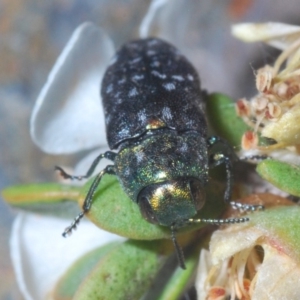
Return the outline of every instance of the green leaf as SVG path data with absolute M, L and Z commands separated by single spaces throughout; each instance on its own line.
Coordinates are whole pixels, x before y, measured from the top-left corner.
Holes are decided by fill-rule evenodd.
M 98 248 L 91 251 L 79 259 L 72 265 L 58 282 L 54 290 L 53 295 L 54 300 L 62 300 L 73 299 L 74 296 L 77 290 L 80 285 L 85 279 L 97 264 L 104 256 L 115 248 L 119 243 L 110 243 Z
M 174 250 L 171 243 L 168 241 L 127 241 L 111 250 L 107 255 L 101 259 L 97 265 L 86 279 L 80 286 L 73 299 L 75 300 L 122 299 L 138 299 L 149 289 L 154 278 L 169 254 Z
M 251 130 L 236 113 L 235 108 L 235 104 L 231 98 L 223 94 L 219 93 L 214 93 L 209 95 L 206 105 L 206 109 L 209 122 L 216 134 L 220 136 L 226 140 L 234 147 L 240 148 L 242 135 L 248 130 Z
M 258 164 L 256 169 L 259 175 L 264 179 L 268 181 L 280 189 L 288 193 L 296 196 L 300 196 L 300 168 L 297 166 L 275 160 L 271 159 L 268 159 L 263 161 Z
M 4 200 L 9 204 L 17 208 L 28 211 L 49 215 L 54 215 L 58 217 L 66 217 L 70 218 L 78 213 L 78 206 L 77 202 L 79 201 L 81 187 L 55 183 L 41 183 L 37 184 L 31 184 L 10 186 L 2 190 L 1 194 Z
M 186 270 L 184 270 L 179 267 L 177 267 L 177 268 L 171 277 L 164 289 L 162 293 L 159 297 L 158 300 L 168 300 L 179 299 L 182 294 L 190 282 L 198 263 L 199 259 L 199 255 L 200 251 L 198 247 L 197 246 L 197 251 L 195 251 L 193 255 L 189 256 L 185 261 L 186 266 Z
M 78 201 L 80 192 L 80 187 L 63 184 L 53 183 L 39 183 L 41 184 L 36 184 L 16 185 L 8 187 L 2 190 L 1 194 L 3 198 L 8 204 L 15 205 L 26 205 L 36 203 L 51 203 L 58 202 L 66 200 L 73 200 Z
M 88 218 L 98 226 L 105 230 L 131 239 L 150 240 L 166 238 L 170 238 L 170 229 L 166 227 L 150 224 L 142 217 L 137 204 L 130 200 L 122 189 L 115 176 L 104 176 L 94 195 L 94 200 L 90 211 L 87 215 Z M 205 206 L 201 209 L 197 217 L 202 218 L 217 218 L 224 209 L 223 193 L 224 191 L 222 185 L 212 181 L 208 185 L 206 194 L 207 194 Z M 205 226 L 205 224 L 201 223 L 191 226 L 187 226 L 181 229 L 179 233 L 195 230 Z M 86 184 L 82 192 L 82 202 L 85 197 L 93 180 L 92 178 Z

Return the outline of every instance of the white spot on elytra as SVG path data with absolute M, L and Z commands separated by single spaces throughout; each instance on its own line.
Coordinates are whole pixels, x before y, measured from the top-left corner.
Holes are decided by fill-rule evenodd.
M 129 97 L 137 96 L 138 94 L 138 92 L 136 88 L 135 87 L 131 89 L 128 94 Z
M 130 174 L 130 168 L 128 167 L 127 166 L 124 170 L 124 175 L 129 176 Z
M 175 90 L 176 87 L 174 83 L 164 83 L 163 86 L 167 91 Z
M 192 127 L 194 125 L 194 121 L 192 120 L 190 120 L 186 122 L 186 125 Z
M 188 147 L 187 143 L 183 143 L 181 147 L 180 146 L 180 151 L 183 152 L 187 152 L 188 151 Z
M 152 68 L 153 67 L 159 67 L 160 66 L 160 62 L 158 61 L 154 61 L 150 64 Z
M 172 78 L 178 81 L 184 81 L 184 78 L 180 75 L 173 75 Z
M 114 94 L 114 98 L 118 98 L 120 96 L 120 92 L 116 92 L 118 93 Z
M 139 57 L 132 59 L 130 62 L 130 64 L 133 64 L 138 63 L 141 59 L 141 57 Z
M 149 46 L 153 46 L 157 44 L 159 42 L 157 40 L 153 39 L 154 40 L 149 40 L 148 43 Z
M 169 107 L 164 107 L 162 110 L 162 112 L 163 116 L 167 119 L 172 119 L 172 115 L 171 111 Z
M 112 92 L 113 88 L 113 85 L 111 84 L 109 84 L 106 89 L 106 93 L 108 94 Z
M 118 81 L 118 84 L 122 84 L 125 83 L 126 79 L 124 76 L 123 78 Z
M 145 156 L 145 153 L 141 152 L 137 152 L 135 156 L 136 156 L 136 159 L 138 163 L 142 162 Z
M 152 50 L 148 50 L 147 53 L 148 56 L 152 56 L 156 54 L 156 52 Z
M 187 75 L 188 80 L 193 81 L 194 79 L 194 77 L 190 74 Z
M 121 128 L 123 129 L 119 132 L 120 136 L 123 136 L 126 135 L 124 136 L 128 135 L 129 131 L 127 128 Z
M 144 75 L 134 75 L 132 78 L 132 80 L 137 81 L 143 79 L 144 79 Z
M 137 115 L 139 120 L 139 121 L 144 122 L 145 121 L 147 117 L 145 111 L 146 110 L 143 110 L 139 111 Z
M 152 75 L 156 77 L 158 77 L 162 79 L 165 79 L 167 76 L 164 74 L 159 73 L 159 72 L 154 70 L 154 71 L 151 72 Z

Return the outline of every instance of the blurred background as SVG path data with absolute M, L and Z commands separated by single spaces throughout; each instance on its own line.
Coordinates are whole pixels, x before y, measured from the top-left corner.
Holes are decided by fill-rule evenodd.
M 138 38 L 139 25 L 149 6 L 150 0 L 50 0 L 46 1 L 30 0 L 0 0 L 0 189 L 13 184 L 38 182 L 55 180 L 53 167 L 60 164 L 72 166 L 84 153 L 69 156 L 51 156 L 40 151 L 31 140 L 29 132 L 30 115 L 36 99 L 55 61 L 76 27 L 84 21 L 91 21 L 101 26 L 112 38 L 117 48 L 129 39 Z M 253 70 L 275 59 L 277 52 L 260 44 L 246 45 L 230 36 L 230 25 L 239 22 L 261 22 L 272 21 L 299 24 L 300 7 L 298 0 L 217 0 L 174 0 L 174 8 L 159 16 L 155 30 L 182 50 L 198 69 L 202 80 L 202 86 L 210 91 L 220 91 L 234 98 L 247 97 L 255 94 Z M 9 246 L 10 231 L 16 212 L 0 199 L 0 300 L 22 299 L 17 287 L 12 266 L 10 261 Z

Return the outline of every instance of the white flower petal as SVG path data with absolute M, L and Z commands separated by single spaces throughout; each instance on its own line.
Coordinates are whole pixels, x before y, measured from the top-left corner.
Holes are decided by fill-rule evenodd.
M 220 2 L 217 6 L 209 1 L 198 1 L 172 0 L 158 10 L 153 20 L 152 32 L 158 32 L 158 36 L 176 46 L 188 59 L 199 73 L 202 87 L 208 90 L 214 91 L 219 90 L 231 94 L 230 88 L 236 85 L 236 78 L 232 75 L 233 61 L 224 59 L 227 50 L 228 38 L 231 38 L 229 30 L 223 30 L 229 25 L 228 19 L 224 14 L 226 3 Z M 218 20 L 218 22 L 207 22 L 208 15 L 210 20 Z M 229 68 L 231 71 L 230 76 L 223 76 L 228 73 Z M 219 38 L 212 38 L 212 36 L 217 37 Z
M 270 299 L 285 299 L 294 300 L 299 299 L 300 291 L 300 286 L 299 282 L 300 274 L 300 270 L 299 265 L 288 256 L 282 253 L 275 248 L 267 244 L 263 245 L 264 253 L 264 259 L 262 264 L 259 268 L 257 273 L 257 277 L 252 297 L 253 300 Z
M 149 34 L 151 27 L 151 26 L 155 25 L 153 23 L 155 16 L 156 16 L 159 9 L 169 2 L 169 0 L 152 0 L 152 1 L 147 12 L 142 21 L 139 28 L 140 38 L 146 38 L 150 36 Z
M 207 277 L 212 266 L 211 260 L 211 256 L 209 251 L 205 249 L 200 250 L 200 255 L 198 267 L 195 282 L 195 286 L 199 300 L 205 300 L 207 295 L 208 290 L 207 292 L 206 285 Z
M 263 234 L 259 229 L 249 227 L 248 224 L 240 224 L 237 226 L 232 225 L 228 230 L 221 230 L 215 231 L 212 236 L 210 243 L 210 251 L 212 259 L 212 264 L 216 265 L 220 263 L 228 258 L 232 256 L 236 253 L 245 249 L 252 247 L 260 236 Z M 235 244 L 235 247 L 231 246 Z M 226 231 L 225 235 L 224 233 Z
M 31 121 L 31 136 L 35 143 L 44 151 L 52 154 L 69 153 L 102 145 L 106 145 L 104 117 L 100 96 L 100 87 L 101 79 L 110 59 L 114 53 L 114 48 L 112 42 L 101 29 L 90 23 L 84 23 L 76 29 L 62 53 L 59 57 L 50 74 L 47 81 L 40 94 L 33 110 Z
M 284 241 L 279 241 L 276 236 L 269 236 L 265 229 L 253 227 L 246 224 L 229 227 L 227 229 L 214 232 L 210 244 L 210 256 L 205 254 L 206 264 L 211 267 L 209 271 L 205 268 L 199 266 L 199 271 L 204 274 L 197 274 L 198 281 L 196 283 L 199 299 L 207 299 L 208 293 L 214 289 L 226 290 L 227 296 L 240 299 L 243 292 L 245 299 L 259 300 L 264 299 L 299 299 L 300 287 L 299 282 L 300 270 L 298 261 L 292 258 L 294 257 L 285 252 L 281 244 Z M 261 247 L 263 251 L 255 249 L 257 245 Z M 245 288 L 245 281 L 247 287 L 247 280 L 249 285 L 249 289 Z M 219 276 L 223 281 L 218 281 Z
M 11 252 L 11 256 L 15 271 L 18 284 L 26 300 L 44 300 L 47 294 L 51 291 L 58 279 L 67 269 L 77 259 L 87 252 L 99 246 L 109 242 L 118 240 L 121 241 L 125 239 L 118 236 L 99 229 L 90 222 L 83 221 L 80 223 L 79 230 L 70 237 L 65 240 L 60 234 L 68 224 L 66 220 L 30 214 L 20 214 L 14 222 L 10 244 Z
M 295 41 L 295 40 L 300 38 L 300 27 L 298 26 L 282 23 L 269 22 L 267 23 L 245 23 L 237 24 L 232 26 L 232 34 L 236 37 L 246 42 L 253 42 L 262 41 L 266 43 L 279 49 L 284 49 Z

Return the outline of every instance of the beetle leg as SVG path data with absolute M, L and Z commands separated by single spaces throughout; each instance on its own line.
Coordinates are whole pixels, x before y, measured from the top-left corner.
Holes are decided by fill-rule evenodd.
M 224 200 L 227 204 L 230 201 L 232 190 L 233 175 L 231 159 L 223 154 L 224 153 L 215 153 L 210 156 L 210 167 L 215 167 L 223 163 L 225 164 L 226 176 L 226 187 L 224 195 Z
M 108 174 L 115 175 L 114 165 L 108 165 L 97 175 L 92 184 L 85 199 L 82 207 L 82 211 L 74 220 L 69 227 L 66 228 L 62 235 L 65 237 L 70 234 L 71 234 L 72 230 L 77 228 L 77 226 L 85 214 L 90 210 L 92 203 L 94 194 L 98 186 L 99 185 L 104 174 Z
M 55 166 L 55 170 L 58 170 L 63 178 L 67 179 L 76 180 L 80 180 L 88 178 L 92 175 L 94 171 L 101 159 L 105 158 L 111 160 L 113 162 L 117 154 L 111 151 L 106 151 L 108 152 L 103 153 L 96 157 L 96 159 L 95 159 L 85 175 L 77 176 L 70 175 L 64 171 L 61 167 L 57 166 Z
M 225 152 L 230 159 L 234 161 L 238 161 L 239 159 L 233 149 L 231 145 L 225 140 L 220 137 L 216 136 L 212 136 L 207 139 L 208 150 L 209 149 L 218 144 L 220 144 L 225 151 L 222 151 L 223 154 Z
M 210 167 L 215 167 L 223 163 L 225 164 L 226 174 L 226 187 L 224 195 L 224 200 L 227 204 L 229 202 L 231 206 L 235 209 L 239 209 L 243 211 L 250 211 L 263 210 L 265 206 L 261 205 L 243 204 L 236 202 L 230 202 L 231 194 L 232 192 L 233 174 L 232 157 L 238 159 L 231 147 L 226 141 L 221 138 L 216 136 L 211 136 L 207 141 L 209 148 L 219 143 L 226 147 L 227 153 L 231 153 L 228 156 L 221 152 L 217 152 L 210 155 L 209 159 L 209 163 Z M 244 158 L 244 160 L 259 159 L 263 160 L 270 158 L 265 155 L 254 155 L 249 157 Z M 227 220 L 238 220 L 247 219 L 246 217 L 241 219 L 224 219 Z M 208 219 L 208 223 L 212 221 L 218 221 L 214 220 Z M 213 223 L 216 224 L 218 223 Z
M 223 163 L 225 164 L 226 172 L 226 187 L 224 195 L 224 200 L 227 204 L 230 201 L 232 189 L 233 175 L 232 159 L 233 160 L 238 160 L 238 158 L 230 145 L 223 139 L 217 136 L 211 136 L 211 137 L 207 139 L 208 150 L 209 149 L 218 144 L 222 145 L 222 147 L 226 151 L 222 152 L 217 152 L 213 154 L 210 155 L 209 165 L 211 168 L 219 165 Z

